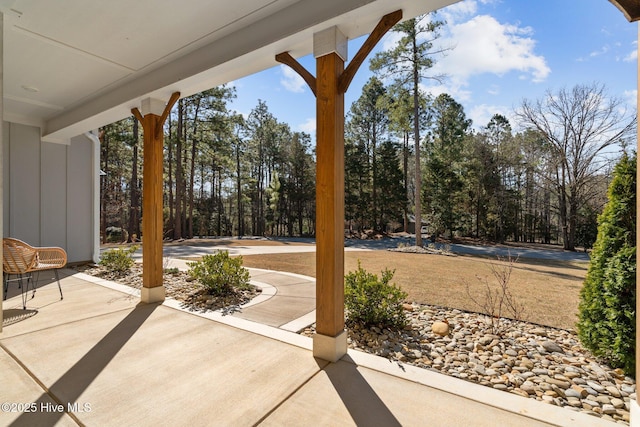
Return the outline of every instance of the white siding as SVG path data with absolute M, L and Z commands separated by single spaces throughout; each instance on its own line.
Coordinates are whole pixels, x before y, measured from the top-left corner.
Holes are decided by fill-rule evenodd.
M 67 151 L 67 162 L 68 166 L 67 179 L 67 227 L 68 255 L 69 259 L 87 261 L 92 259 L 94 239 L 99 237 L 94 235 L 93 206 L 93 181 L 92 177 L 93 163 L 92 143 L 86 136 L 79 136 L 72 139 Z
M 4 129 L 3 186 L 3 230 L 4 236 L 19 238 L 33 245 L 46 246 L 60 246 L 66 250 L 70 262 L 91 260 L 94 252 L 94 243 L 98 237 L 94 224 L 94 186 L 93 144 L 86 136 L 79 136 L 72 139 L 69 145 L 41 142 L 39 128 L 12 123 L 5 123 Z
M 11 123 L 9 134 L 9 149 L 8 166 L 10 175 L 9 182 L 9 206 L 10 210 L 7 237 L 15 237 L 34 245 L 40 245 L 40 133 L 38 128 Z
M 41 237 L 40 242 L 41 246 L 59 246 L 68 247 L 66 213 L 67 215 L 67 156 L 68 146 L 59 144 L 42 143 L 41 148 L 42 165 L 41 182 L 41 225 L 40 231 Z

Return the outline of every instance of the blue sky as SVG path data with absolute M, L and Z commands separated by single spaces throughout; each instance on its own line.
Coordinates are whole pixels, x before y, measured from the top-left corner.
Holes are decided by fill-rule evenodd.
M 513 127 L 517 128 L 512 112 L 524 98 L 535 99 L 542 97 L 546 91 L 572 87 L 577 84 L 604 83 L 610 95 L 626 100 L 631 108 L 635 109 L 637 94 L 637 53 L 638 25 L 629 23 L 613 5 L 605 0 L 466 0 L 439 11 L 437 17 L 447 22 L 438 43 L 453 48 L 444 56 L 437 57 L 433 72 L 448 75 L 442 85 L 427 80 L 422 88 L 435 95 L 445 92 L 461 103 L 476 129 L 486 125 L 493 114 L 500 113 L 511 119 Z M 315 139 L 315 99 L 306 84 L 287 67 L 279 66 L 231 83 L 237 88 L 237 98 L 230 107 L 247 116 L 261 98 L 278 120 L 289 124 L 294 131 L 306 131 Z M 362 66 L 345 97 L 345 112 L 360 95 L 362 87 L 371 76 L 367 60 Z M 389 33 L 379 44 L 373 53 L 394 44 L 395 34 Z M 353 57 L 366 37 L 349 41 L 349 59 Z M 315 72 L 315 61 L 310 56 L 297 59 L 310 71 Z

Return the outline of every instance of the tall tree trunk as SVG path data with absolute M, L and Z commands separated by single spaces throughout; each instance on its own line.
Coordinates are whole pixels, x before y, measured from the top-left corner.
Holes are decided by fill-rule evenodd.
M 378 193 L 377 186 L 378 182 L 377 157 L 376 149 L 377 143 L 376 138 L 377 140 L 376 124 L 373 124 L 372 135 L 372 142 L 371 140 L 372 148 L 371 147 L 372 155 L 372 195 L 371 216 L 372 228 L 376 231 L 380 231 L 381 225 L 382 224 L 378 224 L 378 210 L 379 206 L 377 194 Z
M 167 143 L 168 179 L 169 217 L 168 228 L 175 224 L 174 209 L 174 194 L 173 171 L 173 144 L 171 134 L 172 136 L 172 114 L 170 114 L 168 122 L 169 128 L 169 137 Z
M 128 241 L 131 242 L 140 236 L 139 207 L 138 184 L 138 148 L 139 132 L 138 121 L 134 117 L 133 124 L 133 152 L 132 167 L 130 187 L 130 199 L 129 232 L 129 237 Z
M 544 244 L 551 244 L 551 193 L 547 188 L 544 195 Z
M 566 173 L 564 163 L 560 166 L 560 175 L 557 180 L 558 184 L 558 205 L 560 225 L 562 232 L 563 246 L 565 250 L 568 249 L 569 239 L 568 216 L 567 190 L 565 185 L 566 179 Z
M 420 138 L 419 115 L 419 72 L 417 64 L 417 60 L 414 60 L 413 81 L 414 85 L 413 92 L 414 110 L 414 130 L 415 152 L 415 222 L 415 226 L 416 246 L 423 246 L 421 230 L 422 223 L 421 200 L 421 175 L 420 152 Z M 414 51 L 414 56 L 417 52 L 417 42 L 414 37 L 413 43 Z
M 197 148 L 198 117 L 201 104 L 201 100 L 199 97 L 197 100 L 193 121 L 190 167 L 190 179 L 188 193 L 188 229 L 187 233 L 189 238 L 193 238 L 193 221 L 194 199 L 195 164 L 196 160 Z
M 194 192 L 195 170 L 195 160 L 197 149 L 197 143 L 195 137 L 192 141 L 191 155 L 190 172 L 189 184 L 188 193 L 188 207 L 187 238 L 193 238 L 193 222 L 194 200 Z
M 407 233 L 409 221 L 408 220 L 408 206 L 410 194 L 409 192 L 408 171 L 408 164 L 409 150 L 408 146 L 409 142 L 409 136 L 408 132 L 403 132 L 403 173 L 405 193 L 405 199 L 403 212 L 404 224 L 404 232 Z
M 103 154 L 103 163 L 102 170 L 104 173 L 101 180 L 102 191 L 100 193 L 101 221 L 100 232 L 102 240 L 102 243 L 106 243 L 106 222 L 107 220 L 106 215 L 107 199 L 106 195 L 107 191 L 107 183 L 109 168 L 109 139 L 104 130 L 99 133 L 99 138 Z
M 236 167 L 237 201 L 238 223 L 238 232 L 239 236 L 244 236 L 244 216 L 242 198 L 241 172 L 240 153 L 239 146 L 236 146 Z
M 175 196 L 176 200 L 175 207 L 174 239 L 182 239 L 182 184 L 183 180 L 182 165 L 182 149 L 183 123 L 184 108 L 183 99 L 178 100 L 178 118 L 176 136 L 177 134 L 176 143 L 176 175 L 175 179 L 176 183 L 176 192 Z
M 265 202 L 264 197 L 265 181 L 265 161 L 263 151 L 263 142 L 261 139 L 259 142 L 259 154 L 258 177 L 258 195 L 257 218 L 258 225 L 257 232 L 258 235 L 263 236 L 265 233 L 265 228 L 266 224 L 264 214 L 264 206 Z
M 218 235 L 222 235 L 222 219 L 224 208 L 222 201 L 222 183 L 221 168 L 217 168 L 218 178 L 218 189 L 217 193 L 218 211 Z

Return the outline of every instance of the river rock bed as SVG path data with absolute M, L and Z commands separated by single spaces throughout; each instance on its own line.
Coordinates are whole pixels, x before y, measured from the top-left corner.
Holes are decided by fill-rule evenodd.
M 571 410 L 580 411 L 623 424 L 629 424 L 630 399 L 636 399 L 636 381 L 619 369 L 613 369 L 602 363 L 583 348 L 575 332 L 506 319 L 492 323 L 486 315 L 428 305 L 404 304 L 409 324 L 404 330 L 398 331 L 355 324 L 348 326 L 348 347 L 384 357 L 396 362 L 410 364 L 507 392 L 534 399 Z M 314 324 L 300 332 L 308 337 L 314 333 Z

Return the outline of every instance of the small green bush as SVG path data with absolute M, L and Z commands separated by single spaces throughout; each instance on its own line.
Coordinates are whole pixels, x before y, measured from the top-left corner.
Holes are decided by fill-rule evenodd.
M 109 273 L 122 274 L 128 271 L 133 265 L 134 261 L 131 255 L 139 248 L 135 245 L 128 248 L 116 248 L 108 250 L 102 253 L 100 262 L 99 264 L 105 268 Z
M 358 269 L 354 272 L 349 272 L 345 277 L 345 306 L 347 310 L 349 320 L 363 323 L 367 325 L 379 325 L 385 327 L 403 328 L 407 323 L 402 304 L 408 294 L 390 282 L 395 272 L 385 269 L 380 279 L 376 274 L 370 273 L 363 269 L 358 260 Z
M 581 342 L 596 355 L 605 359 L 614 367 L 622 367 L 628 375 L 635 375 L 635 370 L 636 278 L 636 157 L 630 158 L 625 155 L 614 169 L 614 177 L 609 187 L 607 205 L 598 219 L 598 235 L 592 251 L 588 272 L 580 295 L 578 333 Z
M 237 289 L 242 289 L 249 286 L 249 271 L 242 266 L 243 261 L 241 256 L 233 258 L 230 257 L 228 251 L 219 251 L 218 253 L 203 256 L 201 261 L 189 263 L 189 275 L 207 288 L 212 295 L 222 296 L 232 293 Z

